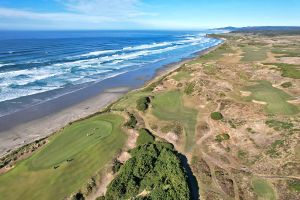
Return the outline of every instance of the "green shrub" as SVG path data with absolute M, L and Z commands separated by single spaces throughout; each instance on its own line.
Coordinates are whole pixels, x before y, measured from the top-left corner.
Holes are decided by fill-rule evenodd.
M 148 97 L 142 97 L 138 99 L 136 103 L 137 103 L 136 108 L 140 111 L 144 111 L 148 109 L 150 101 L 150 98 Z
M 271 129 L 272 128 L 277 131 L 285 130 L 289 130 L 293 128 L 295 126 L 292 123 L 288 122 L 284 122 L 272 119 L 270 120 L 268 120 L 265 122 L 267 126 L 268 125 Z
M 72 198 L 72 200 L 85 200 L 85 199 L 82 193 L 80 192 L 76 193 Z
M 230 138 L 229 134 L 225 133 L 217 135 L 215 139 L 217 142 L 221 142 L 227 140 L 231 139 Z
M 284 82 L 286 83 L 282 83 L 281 86 L 284 88 L 288 88 L 292 86 L 292 83 L 290 82 Z
M 165 147 L 163 143 L 149 143 L 138 147 L 137 147 L 131 151 L 131 157 L 124 165 L 115 179 L 111 182 L 107 188 L 105 199 L 109 200 L 120 199 L 118 200 L 129 199 L 135 199 L 141 192 L 145 190 L 149 192 L 146 196 L 137 198 L 140 199 L 179 199 L 186 200 L 190 199 L 190 191 L 188 186 L 187 177 L 181 165 L 181 163 L 175 151 Z
M 125 123 L 125 127 L 126 126 L 133 129 L 134 128 L 136 127 L 137 121 L 134 115 L 133 114 L 129 114 L 129 118 L 128 122 Z
M 189 95 L 193 93 L 195 85 L 195 83 L 191 82 L 193 83 L 188 83 L 185 88 L 184 91 L 185 94 Z
M 118 160 L 114 160 L 112 168 L 112 170 L 114 174 L 118 172 L 122 165 L 123 164 L 118 161 Z
M 219 120 L 223 119 L 223 115 L 219 112 L 215 112 L 211 113 L 211 118 L 214 120 Z
M 300 193 L 300 181 L 298 180 L 290 180 L 289 182 L 288 180 L 288 185 L 289 189 L 290 189 L 299 193 Z
M 141 145 L 154 142 L 155 138 L 151 133 L 149 130 L 145 129 L 140 129 L 139 131 L 139 135 L 137 139 L 137 145 Z
M 243 150 L 240 150 L 237 152 L 238 158 L 242 159 L 246 159 L 248 156 L 248 152 L 247 152 Z
M 275 140 L 277 141 L 273 142 L 269 148 L 266 153 L 270 156 L 270 157 L 275 158 L 279 156 L 280 156 L 280 152 L 278 152 L 278 148 L 282 147 L 284 145 L 284 141 L 282 140 Z

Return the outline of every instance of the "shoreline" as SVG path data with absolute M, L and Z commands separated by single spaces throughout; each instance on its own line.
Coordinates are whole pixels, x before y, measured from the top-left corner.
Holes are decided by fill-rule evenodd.
M 104 110 L 109 106 L 120 99 L 124 95 L 130 91 L 139 90 L 178 69 L 183 65 L 219 47 L 223 42 L 220 43 L 220 44 L 198 52 L 191 58 L 182 59 L 181 61 L 165 65 L 164 66 L 152 69 L 152 72 L 145 76 L 142 71 L 149 70 L 148 68 L 136 70 L 137 73 L 133 72 L 134 80 L 126 86 L 122 86 L 122 81 L 121 84 L 112 84 L 111 87 L 102 89 L 98 94 L 79 102 L 52 113 L 36 119 L 30 120 L 24 123 L 21 123 L 16 126 L 10 127 L 5 131 L 0 130 L 0 158 L 6 156 L 24 146 L 30 144 L 39 139 L 47 138 L 60 130 L 69 124 L 89 117 Z M 122 80 L 128 81 L 128 76 L 126 80 L 127 72 L 119 77 L 103 80 L 111 83 L 121 77 Z M 21 113 L 21 119 L 27 119 L 28 114 L 25 110 L 25 113 Z M 38 112 L 38 108 L 44 104 L 40 104 L 32 110 Z M 54 106 L 56 105 L 55 102 L 58 99 L 54 99 Z M 97 87 L 98 83 L 93 86 Z M 37 112 L 41 115 L 44 113 Z M 15 115 L 20 113 L 16 112 Z M 71 94 L 73 98 L 75 97 Z M 81 95 L 79 91 L 79 95 Z

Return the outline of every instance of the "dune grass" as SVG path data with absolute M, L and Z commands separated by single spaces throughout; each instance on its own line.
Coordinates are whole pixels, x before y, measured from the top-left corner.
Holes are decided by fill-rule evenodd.
M 185 107 L 183 104 L 182 99 L 182 93 L 179 91 L 171 91 L 169 92 L 161 93 L 156 95 L 152 101 L 153 111 L 152 111 L 154 115 L 158 118 L 163 120 L 175 122 L 179 122 L 183 127 L 185 131 L 185 135 L 186 139 L 185 146 L 186 150 L 191 150 L 194 143 L 195 127 L 195 126 L 197 122 L 197 111 L 193 109 Z
M 258 197 L 258 199 L 265 200 L 275 200 L 276 198 L 275 192 L 271 185 L 266 180 L 259 178 L 253 178 L 252 182 L 252 186 L 254 191 Z
M 8 199 L 12 200 L 17 199 L 27 200 L 42 199 L 63 199 L 68 196 L 73 192 L 79 190 L 95 173 L 103 168 L 114 157 L 117 152 L 125 144 L 126 135 L 120 128 L 124 118 L 114 114 L 102 114 L 75 123 L 65 128 L 59 133 L 50 138 L 50 142 L 47 145 L 27 159 L 18 163 L 14 169 L 0 176 L 0 199 Z
M 244 88 L 243 90 L 253 92 L 250 96 L 245 99 L 249 100 L 253 100 L 266 102 L 267 104 L 265 107 L 266 112 L 272 114 L 277 114 L 290 115 L 297 114 L 299 111 L 298 107 L 294 105 L 287 102 L 288 100 L 292 100 L 293 98 L 289 95 L 283 91 L 277 88 L 273 87 L 271 83 L 267 81 L 258 81 L 257 84 L 250 86 Z

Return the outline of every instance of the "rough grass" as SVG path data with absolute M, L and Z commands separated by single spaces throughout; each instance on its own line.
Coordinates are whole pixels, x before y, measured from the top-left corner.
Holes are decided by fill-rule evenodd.
M 182 102 L 182 94 L 178 91 L 171 91 L 169 92 L 161 93 L 156 95 L 152 101 L 153 111 L 152 111 L 155 116 L 160 119 L 168 121 L 178 122 L 183 125 L 184 130 L 186 135 L 186 142 L 185 144 L 186 150 L 191 150 L 192 147 L 194 142 L 195 127 L 197 120 L 196 122 L 197 116 L 197 111 L 193 109 L 185 107 Z
M 252 92 L 252 94 L 248 97 L 245 98 L 248 100 L 254 100 L 266 102 L 267 104 L 265 107 L 266 112 L 272 114 L 277 114 L 290 115 L 297 114 L 299 111 L 298 107 L 294 105 L 287 102 L 288 100 L 292 100 L 293 98 L 289 95 L 283 91 L 279 89 L 272 86 L 270 82 L 266 81 L 258 81 L 257 84 L 250 86 L 244 88 L 243 90 L 247 90 Z
M 52 137 L 47 145 L 27 159 L 18 163 L 16 167 L 7 173 L 0 176 L 0 199 L 20 199 L 24 200 L 45 199 L 63 199 L 68 196 L 73 192 L 79 190 L 97 171 L 102 169 L 115 155 L 125 142 L 126 136 L 122 131 L 120 127 L 123 122 L 122 117 L 112 114 L 103 114 L 77 122 L 65 128 L 59 133 Z
M 151 96 L 151 92 L 138 91 L 134 91 L 127 94 L 123 97 L 117 102 L 112 105 L 111 109 L 116 110 L 121 110 L 121 111 L 125 110 L 129 108 L 134 109 L 136 109 L 137 101 L 141 98 L 147 97 Z
M 186 79 L 190 77 L 190 72 L 186 71 L 179 71 L 176 75 L 172 76 L 173 79 L 177 81 L 182 81 L 180 80 Z
M 149 143 L 153 143 L 155 139 L 155 137 L 146 129 L 140 129 L 139 131 L 139 135 L 137 139 L 137 144 L 138 146 L 141 145 Z
M 276 55 L 276 57 L 300 57 L 300 48 L 273 48 L 272 51 L 272 53 L 276 54 L 280 54 L 281 55 Z
M 242 49 L 244 53 L 242 56 L 244 57 L 240 60 L 246 62 L 258 61 L 262 61 L 266 59 L 267 59 L 266 48 L 259 48 L 248 46 L 244 47 Z
M 300 79 L 300 69 L 299 71 L 300 66 L 296 65 L 281 63 L 265 63 L 268 65 L 274 65 L 276 66 L 281 70 L 282 74 L 280 74 L 284 77 L 287 77 L 295 79 Z
M 300 143 L 296 145 L 298 146 L 295 147 L 295 155 L 296 159 L 300 161 Z
M 276 198 L 276 196 L 274 190 L 270 184 L 266 180 L 259 178 L 253 178 L 252 182 L 252 186 L 254 191 L 258 197 L 258 199 L 265 200 L 275 200 Z
M 196 64 L 202 62 L 202 61 L 217 60 L 222 59 L 220 58 L 224 57 L 224 54 L 232 53 L 234 52 L 230 45 L 226 43 L 224 43 L 216 49 L 204 55 L 203 55 L 196 59 L 188 63 L 189 64 Z

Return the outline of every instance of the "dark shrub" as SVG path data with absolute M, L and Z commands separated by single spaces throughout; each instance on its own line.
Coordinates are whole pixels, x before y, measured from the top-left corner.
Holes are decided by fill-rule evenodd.
M 211 118 L 214 120 L 219 120 L 223 119 L 223 115 L 219 112 L 215 112 L 211 113 Z
M 140 111 L 144 111 L 148 109 L 150 101 L 150 98 L 148 97 L 142 97 L 138 99 L 136 103 L 137 103 L 137 104 L 136 108 Z
M 126 126 L 133 129 L 134 128 L 136 127 L 137 121 L 134 115 L 133 114 L 129 114 L 129 119 L 127 123 L 124 125 Z

